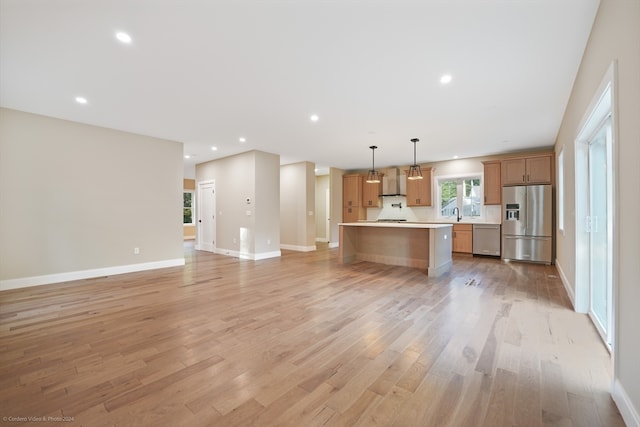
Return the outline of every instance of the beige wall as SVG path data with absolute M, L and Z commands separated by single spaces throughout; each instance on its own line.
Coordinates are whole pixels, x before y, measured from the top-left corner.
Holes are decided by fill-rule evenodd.
M 280 256 L 280 159 L 279 155 L 258 151 L 254 151 L 254 162 L 256 170 L 255 185 L 256 192 L 255 195 L 255 250 L 259 257 Z
M 280 175 L 279 156 L 273 154 L 256 151 L 250 151 L 244 153 L 196 165 L 196 183 L 204 181 L 214 180 L 216 191 L 216 251 L 222 254 L 235 255 L 253 259 L 280 256 L 280 222 L 279 218 L 280 204 Z
M 283 249 L 306 251 L 315 250 L 315 187 L 314 164 L 306 161 L 293 164 L 285 165 L 280 168 L 280 225 L 281 237 L 280 242 Z
M 195 239 L 195 233 L 196 229 L 195 225 L 183 225 L 183 235 L 185 240 L 190 240 Z M 185 178 L 183 181 L 183 191 L 195 191 L 195 179 L 189 179 Z M 194 209 L 193 214 L 195 217 L 196 212 Z
M 329 233 L 327 229 L 327 218 L 330 218 L 329 215 L 326 199 L 326 195 L 330 185 L 329 175 L 316 176 L 315 197 L 315 220 L 316 240 L 318 241 L 329 242 Z
M 640 93 L 640 0 L 602 0 L 562 123 L 556 143 L 556 152 L 564 148 L 565 170 L 565 233 L 557 236 L 557 265 L 562 271 L 568 287 L 575 291 L 575 151 L 574 142 L 581 122 L 608 68 L 613 61 L 617 61 L 617 72 L 614 110 L 617 110 L 617 139 L 614 143 L 617 150 L 617 167 L 614 174 L 617 185 L 618 201 L 614 220 L 617 226 L 614 280 L 617 296 L 616 301 L 617 315 L 614 321 L 616 335 L 614 345 L 614 398 L 629 425 L 640 425 L 640 416 L 640 336 L 637 329 L 640 324 L 640 286 L 638 280 L 640 276 L 640 232 L 638 187 L 640 183 L 640 168 L 637 163 L 640 158 Z M 636 418 L 632 424 L 629 413 Z
M 79 277 L 70 273 L 86 272 L 85 277 L 90 277 L 92 271 L 136 264 L 142 269 L 156 263 L 184 263 L 181 210 L 182 176 L 182 144 L 175 142 L 137 135 L 6 109 L 0 109 L 0 281 L 23 279 L 22 285 L 28 286 L 39 281 L 28 279 L 44 275 L 44 283 L 53 283 L 59 279 Z M 134 247 L 141 249 L 139 255 L 134 254 Z
M 330 240 L 330 247 L 338 247 L 339 243 L 339 229 L 338 224 L 342 222 L 343 208 L 343 198 L 342 177 L 345 171 L 337 168 L 330 168 L 329 177 L 330 199 L 330 226 L 331 236 L 329 236 Z

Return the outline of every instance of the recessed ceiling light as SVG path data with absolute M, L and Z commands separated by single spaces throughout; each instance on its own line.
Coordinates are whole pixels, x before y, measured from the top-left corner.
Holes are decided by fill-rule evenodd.
M 447 84 L 451 82 L 452 80 L 452 76 L 447 74 L 444 74 L 440 79 L 441 84 Z
M 191 157 L 191 156 L 187 154 L 185 155 L 184 156 L 185 159 L 190 159 Z
M 458 155 L 454 155 L 453 158 L 453 159 L 457 159 L 460 157 Z
M 317 122 L 319 120 L 319 116 L 314 114 L 310 116 L 310 120 L 314 122 Z
M 117 32 L 116 34 L 116 38 L 121 42 L 126 44 L 130 44 L 132 41 L 132 39 L 130 35 L 124 32 Z
M 88 102 L 86 98 L 79 96 L 78 95 L 75 99 L 76 102 L 80 104 L 87 104 Z
M 246 142 L 246 138 L 242 137 L 240 137 L 239 140 L 239 142 L 244 143 Z
M 215 146 L 212 146 L 211 149 L 212 151 L 216 151 L 219 149 Z

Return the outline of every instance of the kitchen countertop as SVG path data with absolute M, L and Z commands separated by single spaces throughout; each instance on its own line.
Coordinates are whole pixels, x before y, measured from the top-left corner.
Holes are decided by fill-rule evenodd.
M 411 228 L 434 229 L 443 228 L 448 227 L 452 225 L 451 223 L 442 223 L 420 222 L 411 222 L 407 221 L 399 222 L 385 221 L 381 222 L 373 221 L 358 221 L 360 222 L 342 223 L 337 224 L 341 226 L 375 227 L 398 228 Z
M 501 225 L 501 222 L 497 221 L 467 220 L 468 221 L 463 220 L 459 222 L 445 221 L 441 220 L 425 221 L 405 221 L 399 222 L 387 221 L 367 220 L 361 220 L 357 223 L 369 223 L 390 224 L 400 223 L 411 224 L 428 224 L 439 225 L 446 224 L 450 225 L 457 224 L 467 224 L 490 225 Z
M 494 221 L 472 220 L 464 220 L 464 219 L 459 222 L 451 221 L 446 221 L 440 220 L 430 221 L 432 223 L 461 224 L 469 224 L 490 225 L 501 225 L 501 221 Z

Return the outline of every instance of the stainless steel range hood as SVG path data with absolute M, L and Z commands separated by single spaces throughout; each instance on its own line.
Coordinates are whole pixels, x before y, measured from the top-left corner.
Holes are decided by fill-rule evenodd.
M 382 192 L 381 196 L 406 196 L 406 186 L 405 175 L 401 172 L 399 168 L 389 168 L 383 171 L 384 174 L 382 182 Z

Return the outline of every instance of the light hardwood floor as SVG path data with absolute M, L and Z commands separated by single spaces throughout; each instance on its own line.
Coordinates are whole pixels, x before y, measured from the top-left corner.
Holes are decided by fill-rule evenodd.
M 0 417 L 69 417 L 70 422 L 40 422 L 36 425 L 137 426 L 624 426 L 609 394 L 611 359 L 586 315 L 574 313 L 554 267 L 513 263 L 455 255 L 453 270 L 436 280 L 416 269 L 368 263 L 339 265 L 335 248 L 306 253 L 284 251 L 281 258 L 253 262 L 193 250 L 192 242 L 185 245 L 186 266 L 5 292 L 0 293 Z M 21 424 L 5 420 L 2 425 Z

